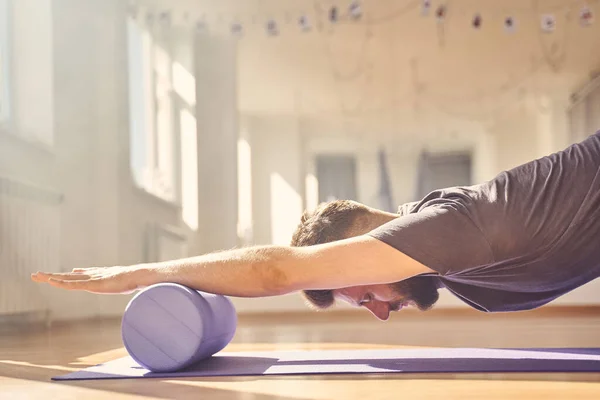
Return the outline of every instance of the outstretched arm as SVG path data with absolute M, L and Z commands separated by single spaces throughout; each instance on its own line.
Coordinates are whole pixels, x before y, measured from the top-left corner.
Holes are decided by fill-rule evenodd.
M 31 275 L 33 280 L 69 290 L 82 290 L 97 293 L 129 293 L 157 283 L 166 282 L 178 283 L 202 291 L 236 297 L 263 297 L 281 295 L 301 290 L 328 289 L 374 284 L 392 283 L 417 275 L 434 271 L 368 235 L 315 246 L 303 247 L 270 246 L 243 248 L 173 261 L 121 267 L 74 269 L 72 273 L 55 274 L 39 273 Z

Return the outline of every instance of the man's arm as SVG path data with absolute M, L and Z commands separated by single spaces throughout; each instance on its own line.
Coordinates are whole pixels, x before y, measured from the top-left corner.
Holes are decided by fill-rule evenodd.
M 320 289 L 333 289 L 345 287 L 396 282 L 421 274 L 435 272 L 391 247 L 369 236 L 354 238 L 316 246 L 302 247 L 270 246 L 244 248 L 173 261 L 122 267 L 75 269 L 71 273 L 59 274 L 38 273 L 31 276 L 35 282 L 45 282 L 57 287 L 72 290 L 82 290 L 98 293 L 128 293 L 156 283 L 167 282 L 179 283 L 201 291 L 237 297 L 263 297 L 281 295 L 301 290 Z

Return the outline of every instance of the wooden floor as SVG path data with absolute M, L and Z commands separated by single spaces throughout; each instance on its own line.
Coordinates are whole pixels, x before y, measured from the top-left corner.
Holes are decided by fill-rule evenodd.
M 118 319 L 55 326 L 48 331 L 6 334 L 0 337 L 0 399 L 192 399 L 291 399 L 512 399 L 600 399 L 600 374 L 565 373 L 543 374 L 402 374 L 327 376 L 161 379 L 88 381 L 62 383 L 49 381 L 51 377 L 117 358 L 126 354 L 122 347 Z M 411 311 L 400 313 L 384 324 L 365 314 L 327 313 L 241 317 L 238 332 L 228 351 L 291 348 L 295 349 L 318 348 L 371 348 L 428 346 L 447 347 L 600 347 L 600 311 L 569 309 L 532 313 L 492 315 L 470 312 L 451 312 L 442 310 L 420 313 Z

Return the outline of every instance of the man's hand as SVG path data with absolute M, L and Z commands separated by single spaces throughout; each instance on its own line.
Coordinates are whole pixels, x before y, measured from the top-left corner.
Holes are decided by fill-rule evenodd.
M 38 272 L 31 275 L 31 279 L 36 282 L 49 284 L 56 287 L 69 290 L 78 290 L 87 291 L 92 293 L 111 294 L 128 294 L 152 284 L 151 273 L 146 269 L 136 266 L 128 267 L 86 268 L 84 269 L 78 268 L 69 273 L 50 273 Z

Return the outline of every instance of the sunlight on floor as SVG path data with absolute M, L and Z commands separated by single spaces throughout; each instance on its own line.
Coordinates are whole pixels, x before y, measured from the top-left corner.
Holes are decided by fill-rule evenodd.
M 16 366 L 33 367 L 45 369 L 55 370 L 59 370 L 67 372 L 73 372 L 79 370 L 79 368 L 73 368 L 57 365 L 53 365 L 37 364 L 28 362 L 20 361 L 4 360 L 0 360 L 0 364 Z
M 108 360 L 112 360 L 123 357 L 127 356 L 127 351 L 123 347 L 97 353 L 91 354 L 87 356 L 80 357 L 74 362 L 68 364 L 71 365 L 75 365 L 83 367 L 92 366 L 97 364 L 98 359 Z

